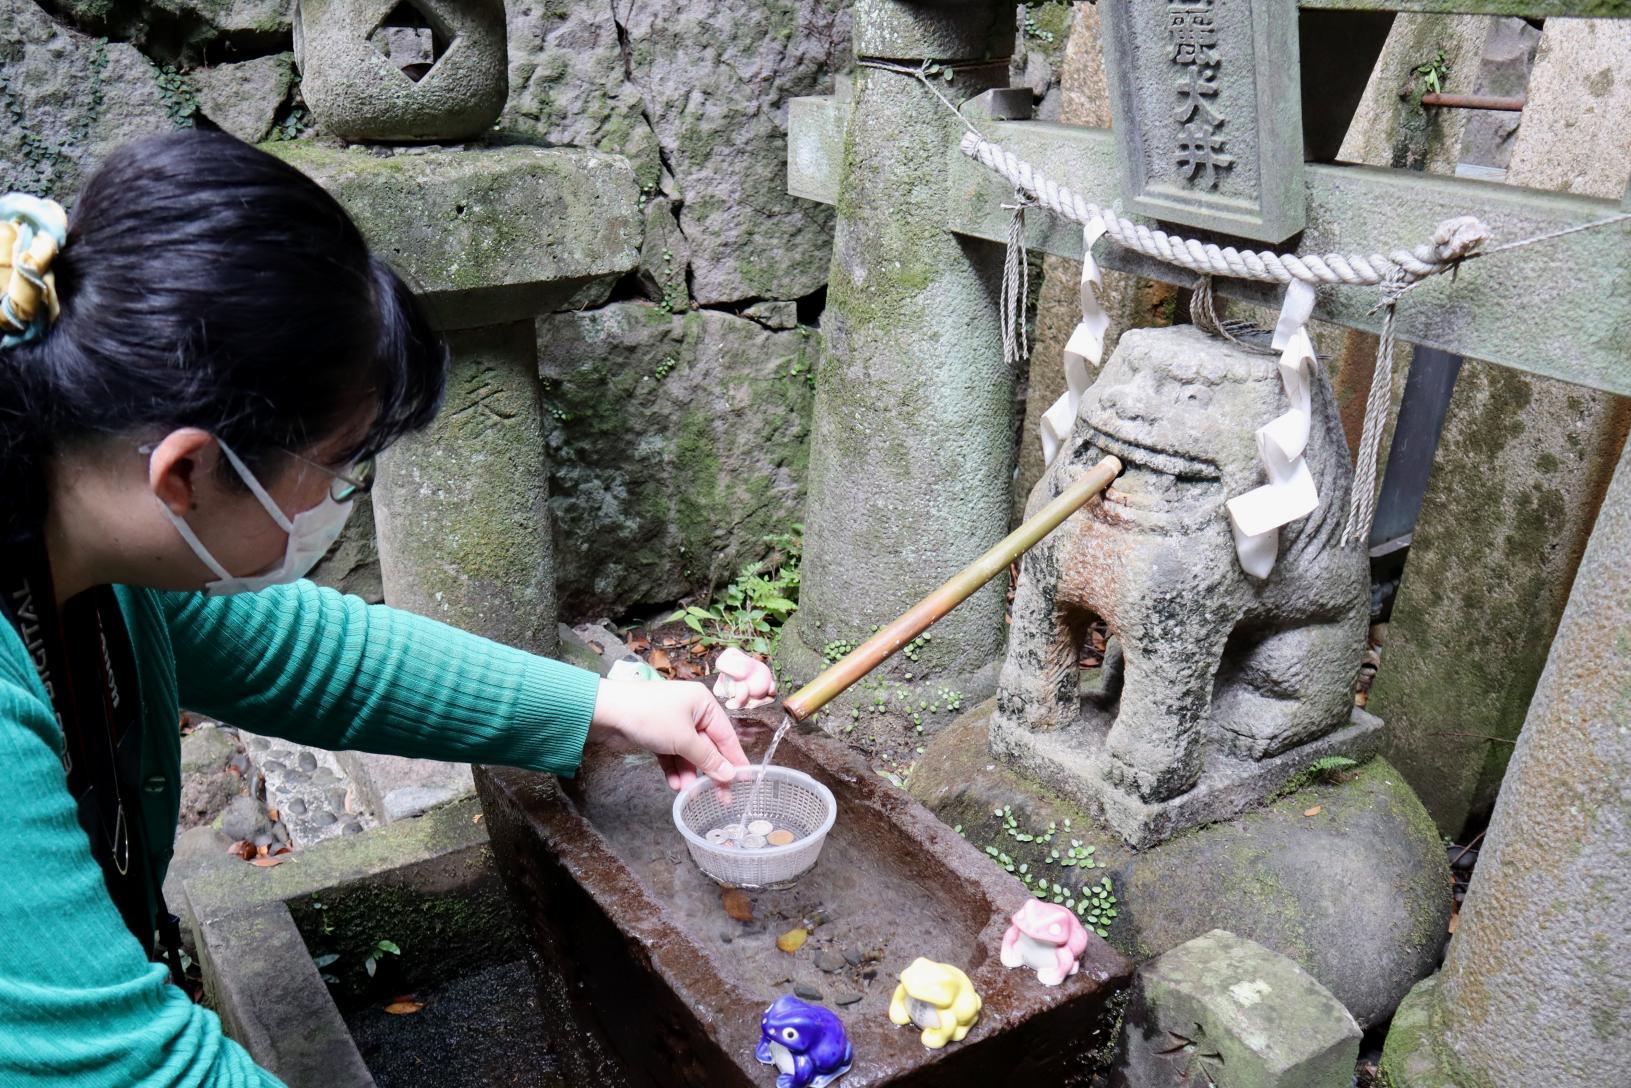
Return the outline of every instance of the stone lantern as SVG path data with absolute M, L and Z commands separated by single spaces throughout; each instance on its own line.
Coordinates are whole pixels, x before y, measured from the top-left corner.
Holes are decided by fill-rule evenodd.
M 325 133 L 350 141 L 457 141 L 480 135 L 496 120 L 507 97 L 506 19 L 502 0 L 300 0 L 294 24 L 294 48 L 302 79 L 302 95 Z

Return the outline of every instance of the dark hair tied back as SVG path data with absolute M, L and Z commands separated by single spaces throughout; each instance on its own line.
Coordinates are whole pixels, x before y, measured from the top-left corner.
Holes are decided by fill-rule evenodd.
M 378 453 L 400 436 L 429 424 L 439 405 L 446 373 L 446 348 L 401 278 L 370 251 L 344 209 L 322 188 L 283 161 L 222 133 L 195 130 L 134 141 L 114 151 L 86 184 L 70 211 L 68 240 L 53 264 L 62 314 L 45 337 L 0 353 L 0 537 L 13 538 L 36 531 L 46 510 L 44 466 L 53 451 L 86 438 L 188 426 L 205 429 L 226 441 L 259 473 L 277 450 L 299 450 L 338 435 L 366 404 L 378 409 L 350 456 Z

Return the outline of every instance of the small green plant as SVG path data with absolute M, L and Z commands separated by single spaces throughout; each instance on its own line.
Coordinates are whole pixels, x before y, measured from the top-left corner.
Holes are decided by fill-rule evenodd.
M 274 124 L 268 140 L 276 142 L 284 142 L 296 140 L 313 126 L 313 119 L 304 104 L 296 104 L 282 120 Z
M 769 652 L 771 637 L 798 609 L 799 565 L 802 549 L 803 525 L 795 524 L 789 533 L 772 535 L 765 538 L 777 551 L 770 559 L 749 565 L 707 606 L 689 605 L 664 618 L 663 622 L 682 621 L 700 636 L 700 647 L 729 646 L 761 654 Z
M 1056 39 L 1055 33 L 1041 27 L 1037 22 L 1032 14 L 1027 11 L 1023 25 L 1023 29 L 1026 36 L 1051 45 Z
M 657 309 L 666 314 L 671 314 L 689 309 L 690 300 L 683 276 L 676 277 L 674 268 L 672 251 L 665 249 L 661 255 L 663 263 L 661 277 L 663 285 L 661 295 L 657 303 Z
M 327 913 L 327 905 L 315 899 L 310 902 L 311 907 L 317 914 L 319 933 L 324 936 L 331 936 L 337 929 Z
M 159 66 L 155 65 L 153 69 L 160 100 L 171 123 L 178 128 L 194 128 L 193 116 L 198 107 L 197 91 L 190 76 L 171 65 Z
M 1414 68 L 1415 74 L 1421 77 L 1420 88 L 1416 97 L 1418 104 L 1422 93 L 1437 93 L 1441 91 L 1450 69 L 1445 53 L 1438 49 L 1432 59 Z
M 849 641 L 835 640 L 823 646 L 823 658 L 830 663 L 835 663 L 855 650 L 855 644 Z M 878 696 L 880 703 L 883 696 Z
M 675 356 L 669 355 L 662 359 L 655 368 L 654 375 L 657 380 L 663 380 L 676 366 L 678 361 Z
M 367 973 L 371 978 L 375 975 L 379 961 L 386 955 L 400 956 L 401 950 L 393 941 L 382 939 L 377 941 L 365 959 L 364 966 Z
M 340 981 L 338 976 L 326 970 L 340 958 L 338 954 L 329 953 L 313 957 L 313 964 L 318 970 L 323 981 L 330 984 L 336 984 Z
M 910 661 L 916 662 L 920 653 L 932 639 L 932 635 L 926 632 L 907 644 L 902 651 L 905 657 Z M 910 673 L 906 676 L 910 680 Z
M 1359 765 L 1356 761 L 1348 757 L 1332 755 L 1320 758 L 1292 776 L 1278 792 L 1275 797 L 1285 796 L 1316 784 L 1333 784 L 1343 780 L 1343 772 Z

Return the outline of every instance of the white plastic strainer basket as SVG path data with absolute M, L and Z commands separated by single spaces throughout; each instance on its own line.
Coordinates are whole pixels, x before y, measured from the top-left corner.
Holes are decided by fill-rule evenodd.
M 791 843 L 752 850 L 714 845 L 704 838 L 708 830 L 745 820 L 747 804 L 760 768 L 745 768 L 736 775 L 729 806 L 721 804 L 714 780 L 701 776 L 677 795 L 672 808 L 674 823 L 686 841 L 692 859 L 707 876 L 723 885 L 757 889 L 788 887 L 816 863 L 826 836 L 835 823 L 837 807 L 832 791 L 809 775 L 791 768 L 770 766 L 755 801 L 753 817 L 766 819 L 798 836 Z

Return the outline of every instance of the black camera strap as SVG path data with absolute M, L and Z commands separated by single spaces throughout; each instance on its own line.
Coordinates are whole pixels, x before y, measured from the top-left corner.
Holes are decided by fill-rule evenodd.
M 100 586 L 75 596 L 58 610 L 45 545 L 37 540 L 6 548 L 0 570 L 0 609 L 17 631 L 46 690 L 65 740 L 63 759 L 68 788 L 114 904 L 149 958 L 166 962 L 177 985 L 184 983 L 180 954 L 179 920 L 168 912 L 160 888 L 153 888 L 158 907 L 157 941 L 149 908 L 150 873 L 141 812 L 142 724 L 135 654 L 112 587 Z

